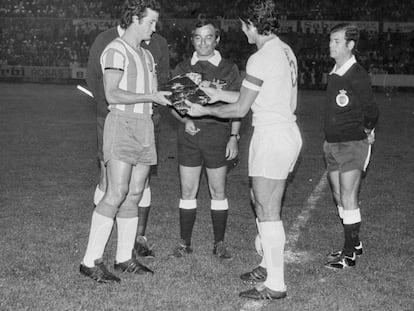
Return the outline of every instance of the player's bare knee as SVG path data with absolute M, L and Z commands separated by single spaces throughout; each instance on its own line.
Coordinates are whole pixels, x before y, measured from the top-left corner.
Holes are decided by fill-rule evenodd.
M 358 202 L 357 198 L 354 197 L 356 196 L 350 195 L 352 196 L 342 195 L 341 197 L 341 201 L 343 208 L 347 210 L 356 209 L 358 208 Z
M 214 200 L 222 200 L 226 199 L 226 195 L 224 189 L 216 189 L 213 187 L 211 187 L 210 190 L 211 198 Z
M 127 195 L 123 203 L 121 204 L 128 204 L 126 205 L 137 206 L 140 201 L 143 195 L 143 190 L 139 192 L 137 192 L 131 193 L 131 192 L 127 194 Z
M 254 204 L 256 215 L 258 219 L 260 222 L 271 221 L 278 221 L 281 219 L 280 214 L 280 209 L 276 208 L 277 207 L 272 207 L 268 205 L 262 204 L 256 200 L 256 204 Z
M 188 187 L 182 186 L 181 193 L 181 198 L 185 200 L 190 200 L 195 199 L 195 198 L 197 194 L 198 188 L 192 187 Z
M 127 196 L 128 191 L 127 190 L 127 189 L 119 187 L 120 188 L 114 189 L 112 189 L 108 188 L 104 197 L 103 200 L 104 201 L 109 204 L 111 205 L 118 206 L 124 201 Z
M 122 218 L 131 218 L 138 217 L 138 208 L 137 203 L 135 204 L 131 201 L 126 201 L 128 202 L 123 201 L 125 202 L 121 205 L 117 214 L 117 217 Z
M 103 200 L 101 200 L 95 209 L 95 212 L 106 217 L 113 219 L 117 213 L 118 209 L 116 204 L 110 204 L 110 203 Z

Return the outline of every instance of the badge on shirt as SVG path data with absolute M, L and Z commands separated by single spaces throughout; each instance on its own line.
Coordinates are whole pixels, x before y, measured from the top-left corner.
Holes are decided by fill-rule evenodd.
M 349 97 L 346 95 L 347 91 L 342 89 L 343 90 L 340 90 L 338 95 L 336 97 L 336 102 L 338 106 L 343 107 L 347 106 L 349 103 Z

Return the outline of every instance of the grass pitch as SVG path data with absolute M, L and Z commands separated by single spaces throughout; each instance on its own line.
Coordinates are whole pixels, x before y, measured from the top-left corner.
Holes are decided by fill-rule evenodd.
M 323 267 L 324 253 L 342 247 L 342 231 L 327 187 L 319 194 L 312 210 L 306 204 L 324 173 L 322 150 L 323 135 L 321 130 L 323 91 L 300 91 L 297 114 L 304 141 L 303 150 L 296 171 L 290 179 L 284 203 L 283 217 L 288 240 L 295 233 L 300 233 L 288 248 L 299 260 L 287 262 L 285 275 L 288 288 L 288 299 L 253 306 L 238 298 L 238 292 L 249 288 L 238 279 L 239 274 L 253 268 L 260 260 L 254 249 L 255 223 L 249 201 L 247 170 L 247 147 L 251 130 L 248 116 L 243 124 L 239 165 L 231 170 L 228 176 L 228 193 L 230 209 L 226 239 L 234 255 L 231 262 L 221 262 L 212 256 L 212 231 L 207 186 L 203 178 L 198 199 L 199 207 L 193 238 L 194 254 L 183 259 L 168 259 L 168 254 L 179 238 L 178 213 L 179 187 L 176 158 L 175 120 L 164 109 L 159 155 L 158 175 L 152 178 L 153 205 L 147 232 L 150 242 L 155 244 L 156 258 L 144 262 L 156 271 L 154 276 L 121 275 L 122 281 L 120 285 L 99 285 L 79 274 L 78 268 L 86 247 L 93 204 L 92 199 L 98 176 L 96 156 L 94 104 L 72 86 L 4 83 L 0 85 L 0 140 L 1 144 L 0 179 L 0 310 L 232 310 L 412 310 L 414 298 L 413 247 L 414 159 L 413 155 L 414 119 L 413 93 L 386 94 L 378 93 L 377 98 L 381 114 L 373 156 L 368 173 L 363 181 L 360 197 L 363 221 L 361 235 L 365 252 L 359 259 L 355 268 L 336 272 Z M 104 260 L 111 267 L 115 255 L 116 229 L 107 245 Z M 297 226 L 305 213 L 306 221 Z

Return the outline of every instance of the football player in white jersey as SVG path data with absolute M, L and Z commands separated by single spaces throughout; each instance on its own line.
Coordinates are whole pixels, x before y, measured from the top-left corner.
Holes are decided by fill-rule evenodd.
M 253 288 L 240 293 L 241 297 L 258 300 L 263 299 L 275 300 L 286 297 L 287 290 L 284 278 L 284 254 L 285 234 L 281 216 L 282 201 L 286 185 L 286 179 L 296 163 L 302 145 L 302 141 L 294 112 L 296 108 L 297 98 L 297 60 L 290 47 L 277 37 L 279 25 L 275 9 L 275 3 L 271 0 L 254 0 L 244 15 L 240 17 L 242 29 L 250 44 L 255 44 L 259 50 L 248 58 L 246 73 L 240 92 L 223 91 L 208 87 L 203 88 L 211 98 L 211 102 L 222 101 L 229 103 L 218 106 L 205 106 L 189 103 L 190 107 L 188 114 L 192 116 L 210 115 L 225 118 L 236 118 L 245 116 L 251 107 L 253 114 L 252 124 L 254 128 L 249 150 L 249 173 L 252 183 L 252 200 L 257 217 L 257 224 L 263 251 L 262 261 L 256 268 L 240 276 L 243 281 L 257 284 Z

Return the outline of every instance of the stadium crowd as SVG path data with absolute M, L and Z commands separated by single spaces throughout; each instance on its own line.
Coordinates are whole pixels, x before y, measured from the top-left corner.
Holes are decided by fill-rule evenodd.
M 116 23 L 116 17 L 123 1 L 47 0 L 38 0 L 18 1 L 4 0 L 0 10 L 0 65 L 85 67 L 90 46 L 97 34 Z M 389 20 L 399 22 L 414 21 L 414 3 L 406 0 L 377 1 L 369 0 L 365 1 L 347 0 L 337 1 L 334 6 L 331 1 L 313 0 L 309 1 L 281 1 L 280 10 L 288 19 L 309 19 L 381 21 Z M 407 74 L 414 74 L 414 33 L 379 32 L 375 33 L 362 31 L 358 57 L 363 66 L 372 73 Z M 177 22 L 176 17 L 192 19 L 202 12 L 209 16 L 232 18 L 237 16 L 235 8 L 242 9 L 249 1 L 237 0 L 233 2 L 220 1 L 220 5 L 213 5 L 209 2 L 176 0 L 178 1 L 162 1 L 165 9 L 159 31 L 169 42 L 172 69 L 181 60 L 188 58 L 187 52 L 191 43 L 187 35 L 190 24 Z M 327 34 L 306 33 L 299 29 L 281 35 L 293 48 L 298 58 L 300 75 L 299 80 L 301 86 L 307 88 L 321 88 L 326 82 L 326 74 L 332 66 L 332 62 L 326 52 L 329 38 Z M 251 52 L 252 47 L 247 44 L 242 32 L 230 28 L 221 33 L 222 39 L 219 48 L 225 57 L 232 58 L 242 70 L 245 66 L 244 61 Z
M 339 0 L 335 1 L 323 0 L 302 0 L 288 1 L 284 0 L 277 3 L 279 11 L 291 19 L 370 20 L 414 22 L 414 7 L 411 0 Z M 0 12 L 0 17 L 48 17 L 71 18 L 118 18 L 123 0 L 104 1 L 100 0 L 89 1 L 83 0 L 29 0 L 23 1 L 3 0 Z M 222 1 L 218 0 L 200 1 L 174 0 L 176 1 L 161 0 L 164 16 L 170 18 L 188 18 L 195 17 L 200 11 L 212 16 L 222 16 L 226 18 L 237 18 L 239 11 L 247 7 L 249 0 Z

